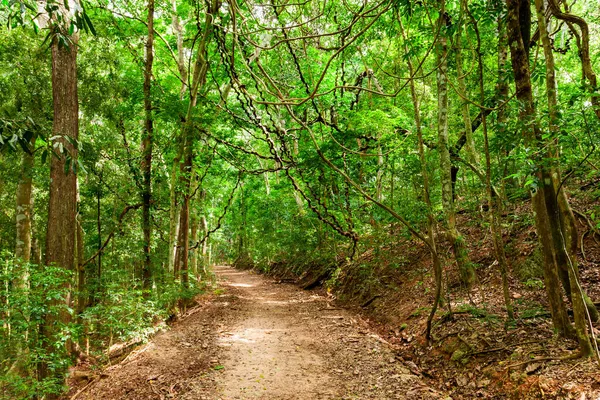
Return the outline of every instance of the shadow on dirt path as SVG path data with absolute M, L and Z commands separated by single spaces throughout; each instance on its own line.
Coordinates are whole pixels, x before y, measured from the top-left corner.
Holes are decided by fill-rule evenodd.
M 91 384 L 77 399 L 222 399 L 286 399 L 437 399 L 446 397 L 425 386 L 419 376 L 412 373 L 386 342 L 368 330 L 367 325 L 351 312 L 332 306 L 326 297 L 286 284 L 278 284 L 260 275 L 219 265 L 215 270 L 223 291 L 189 312 L 187 316 L 129 356 L 121 363 L 106 369 L 104 377 Z

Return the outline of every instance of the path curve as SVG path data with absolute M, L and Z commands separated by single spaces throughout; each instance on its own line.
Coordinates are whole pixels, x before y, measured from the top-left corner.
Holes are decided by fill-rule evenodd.
M 443 397 L 425 385 L 419 376 L 413 374 L 385 341 L 373 334 L 359 317 L 349 311 L 335 307 L 327 297 L 286 284 L 279 284 L 263 276 L 218 265 L 215 270 L 222 289 L 208 301 L 195 309 L 185 318 L 128 357 L 125 362 L 106 369 L 106 377 L 93 383 L 78 399 L 195 399 L 218 400 L 257 399 L 272 400 L 363 399 L 438 399 Z

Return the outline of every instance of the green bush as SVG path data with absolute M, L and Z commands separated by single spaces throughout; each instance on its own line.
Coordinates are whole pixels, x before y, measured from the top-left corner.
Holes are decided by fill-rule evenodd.
M 104 359 L 107 350 L 112 344 L 129 340 L 133 338 L 147 340 L 175 311 L 180 302 L 189 302 L 203 289 L 195 284 L 196 280 L 191 278 L 190 288 L 184 288 L 170 277 L 164 279 L 153 298 L 145 299 L 141 290 L 125 272 L 116 268 L 106 269 L 100 285 L 101 289 L 95 293 L 95 299 L 90 299 L 91 304 L 79 316 L 65 301 L 69 292 L 74 300 L 78 294 L 72 291 L 75 274 L 61 268 L 16 262 L 10 253 L 5 252 L 0 255 L 0 399 L 26 399 L 44 396 L 49 393 L 60 393 L 65 389 L 63 380 L 56 377 L 39 381 L 36 377 L 36 368 L 43 361 L 51 371 L 65 371 L 74 362 L 67 351 L 69 342 L 86 344 L 80 348 L 89 348 L 91 353 L 99 359 Z M 48 316 L 54 321 L 52 337 L 48 339 L 39 332 Z M 66 312 L 71 316 L 69 324 L 63 324 L 57 316 Z

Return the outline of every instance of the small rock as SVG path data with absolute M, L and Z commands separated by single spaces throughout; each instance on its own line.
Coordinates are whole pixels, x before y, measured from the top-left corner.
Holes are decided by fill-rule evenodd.
M 517 294 L 516 292 L 512 294 L 513 299 L 518 299 L 522 298 L 522 295 L 518 293 Z

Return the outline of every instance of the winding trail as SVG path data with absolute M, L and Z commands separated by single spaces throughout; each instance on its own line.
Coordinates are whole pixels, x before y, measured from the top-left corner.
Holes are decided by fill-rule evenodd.
M 426 386 L 381 338 L 372 333 L 359 317 L 348 311 L 335 307 L 327 297 L 298 289 L 295 285 L 281 284 L 247 271 L 239 271 L 220 265 L 215 270 L 222 289 L 164 332 L 131 354 L 121 363 L 108 368 L 103 376 L 91 384 L 77 399 L 205 399 L 209 400 L 258 399 L 270 400 L 317 399 L 438 399 L 444 397 Z

